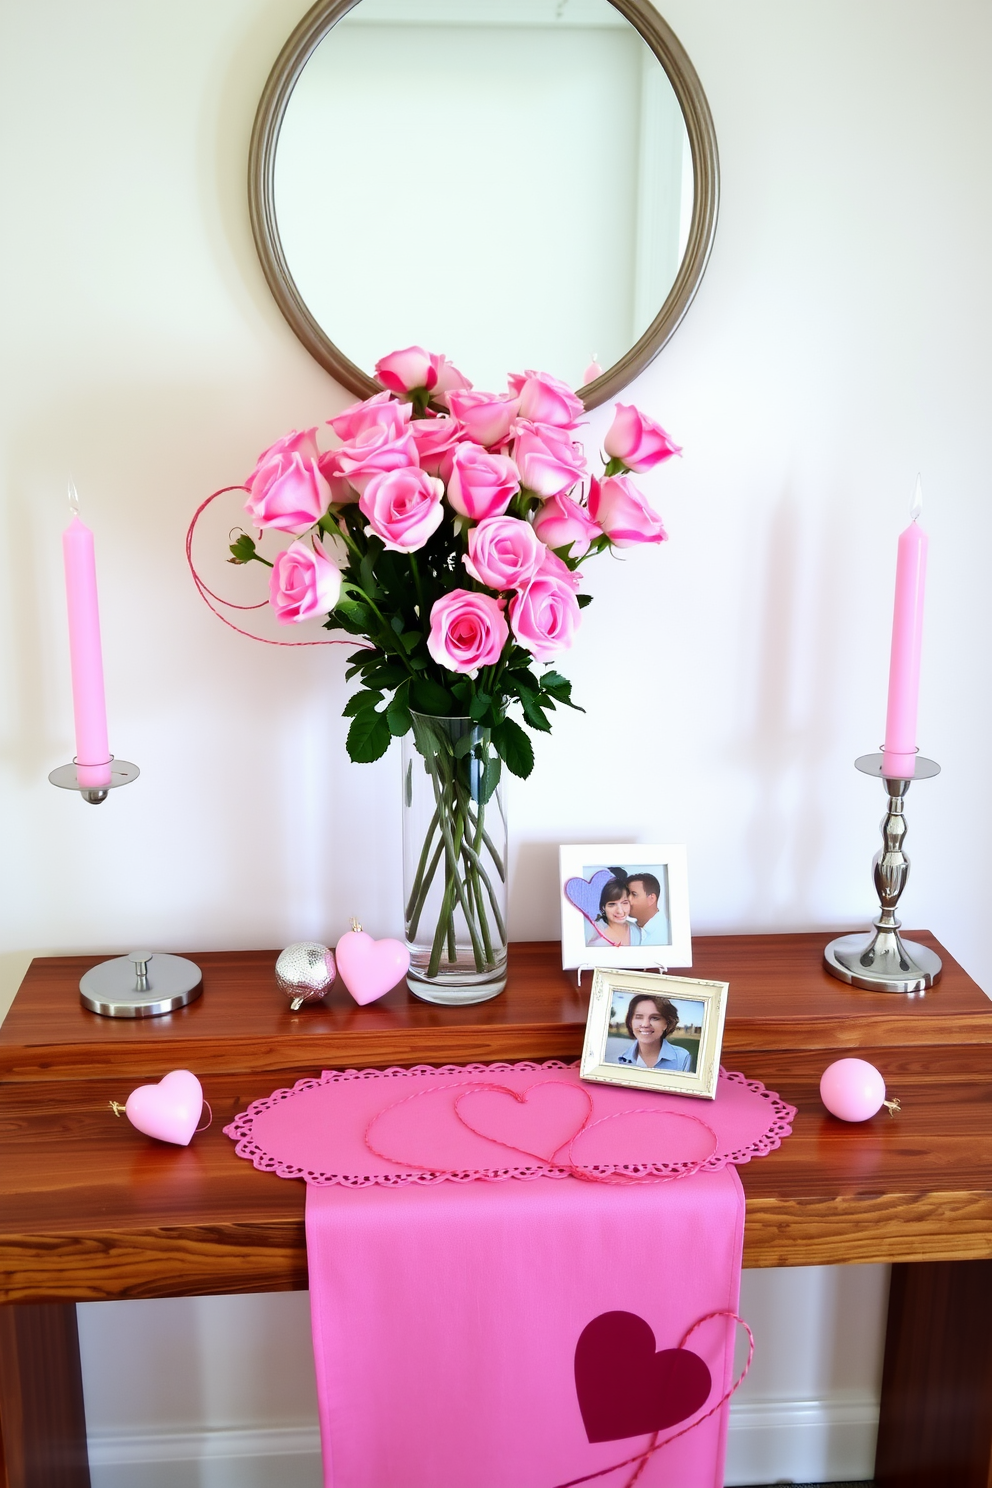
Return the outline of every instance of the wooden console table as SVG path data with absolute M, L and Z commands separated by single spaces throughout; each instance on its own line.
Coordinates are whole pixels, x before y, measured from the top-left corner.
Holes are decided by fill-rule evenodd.
M 83 1010 L 78 1000 L 78 977 L 99 958 L 45 958 L 33 962 L 0 1032 L 0 1338 L 0 1421 L 6 1458 L 6 1488 L 89 1488 L 74 1302 L 305 1288 L 304 1185 L 257 1172 L 237 1157 L 221 1128 L 251 1101 L 324 1068 L 578 1057 L 589 991 L 560 970 L 557 943 L 513 944 L 507 991 L 492 1003 L 450 1010 L 417 1001 L 402 987 L 364 1009 L 335 987 L 324 1004 L 292 1014 L 273 983 L 274 952 L 191 953 L 204 970 L 203 998 L 174 1014 L 147 1021 L 106 1020 Z M 913 932 L 941 952 L 943 981 L 927 995 L 901 997 L 851 989 L 823 973 L 820 960 L 827 933 L 696 938 L 693 973 L 731 983 L 723 1062 L 775 1088 L 800 1109 L 793 1135 L 779 1151 L 740 1169 L 748 1206 L 743 1263 L 748 1267 L 894 1261 L 876 1475 L 881 1488 L 989 1488 L 992 1483 L 992 1004 L 932 936 Z M 178 1066 L 196 1071 L 214 1111 L 214 1124 L 185 1150 L 153 1143 L 113 1116 L 108 1102 Z M 847 1051 L 873 1060 L 903 1104 L 902 1114 L 850 1128 L 824 1114 L 816 1089 L 824 1066 Z

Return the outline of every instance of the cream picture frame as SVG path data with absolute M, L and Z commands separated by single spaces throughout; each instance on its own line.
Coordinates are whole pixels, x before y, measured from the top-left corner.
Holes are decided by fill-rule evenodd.
M 600 968 L 594 974 L 579 1073 L 584 1080 L 713 1100 L 717 1090 L 729 983 L 718 981 Z M 640 1047 L 631 1016 L 652 1002 L 671 1005 L 679 1014 L 679 1024 L 664 1035 L 669 1047 L 668 1058 L 684 1059 L 673 1051 L 682 1050 L 688 1057 L 688 1068 L 651 1068 L 636 1060 Z M 620 1033 L 621 1017 L 625 1018 L 625 1034 Z

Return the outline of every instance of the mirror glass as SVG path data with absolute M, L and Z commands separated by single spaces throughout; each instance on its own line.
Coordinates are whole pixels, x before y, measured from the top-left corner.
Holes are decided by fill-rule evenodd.
M 445 353 L 477 386 L 502 389 L 508 371 L 541 368 L 577 387 L 592 357 L 607 369 L 623 357 L 654 321 L 673 286 L 687 245 L 693 208 L 693 167 L 685 121 L 666 71 L 636 29 L 606 0 L 363 0 L 333 25 L 308 58 L 288 100 L 274 156 L 272 183 L 276 225 L 286 265 L 305 307 L 329 339 L 366 374 L 386 351 L 415 343 Z

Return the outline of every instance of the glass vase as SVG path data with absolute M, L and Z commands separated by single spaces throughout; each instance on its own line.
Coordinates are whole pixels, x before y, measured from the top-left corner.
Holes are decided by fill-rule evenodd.
M 485 1001 L 501 993 L 506 983 L 506 821 L 501 798 L 500 763 L 488 731 L 466 717 L 439 717 L 412 713 L 413 727 L 403 738 L 403 838 L 405 929 L 411 957 L 408 986 L 422 1000 L 451 1006 Z

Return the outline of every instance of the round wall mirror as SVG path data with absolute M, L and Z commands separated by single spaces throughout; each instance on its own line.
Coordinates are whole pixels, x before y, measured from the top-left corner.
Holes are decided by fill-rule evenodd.
M 503 388 L 507 372 L 539 367 L 579 388 L 593 358 L 605 371 L 580 389 L 587 407 L 616 394 L 658 353 L 682 319 L 704 272 L 716 227 L 719 161 L 711 115 L 696 73 L 676 37 L 647 0 L 321 0 L 296 27 L 272 70 L 256 116 L 248 167 L 252 229 L 268 284 L 294 332 L 322 365 L 360 398 L 379 390 L 372 373 L 377 358 L 398 347 L 419 344 L 447 355 L 478 387 Z

